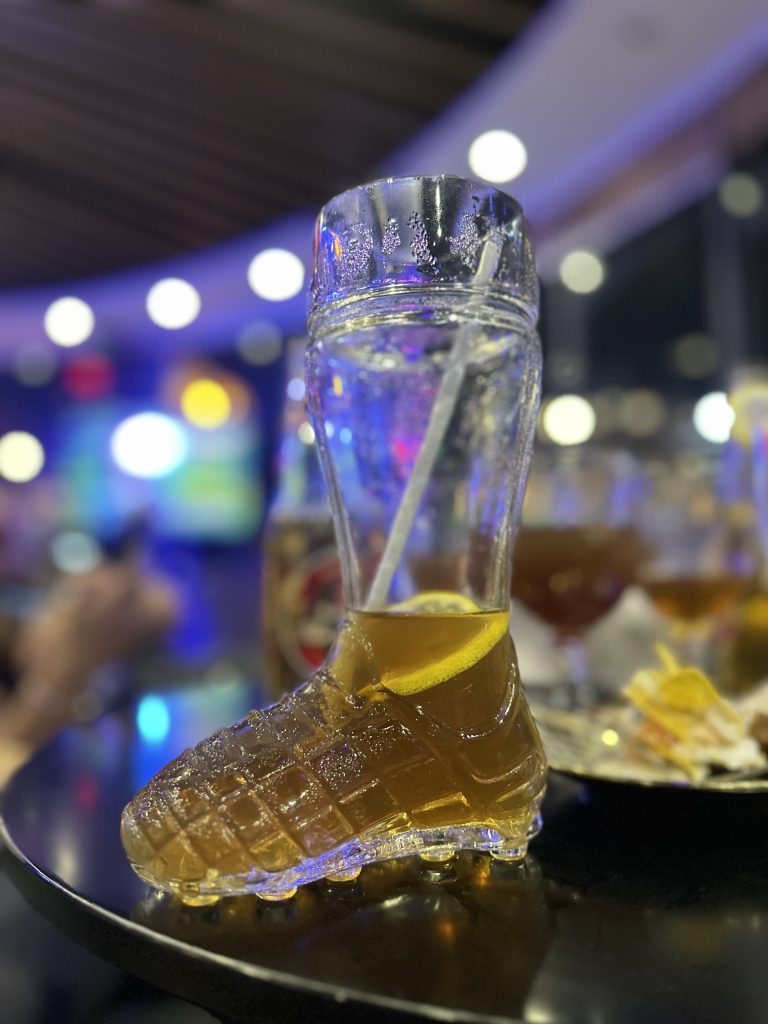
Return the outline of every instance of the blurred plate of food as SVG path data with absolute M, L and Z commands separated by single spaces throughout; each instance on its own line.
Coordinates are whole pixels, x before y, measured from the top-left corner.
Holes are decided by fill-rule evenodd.
M 621 701 L 582 709 L 566 710 L 536 703 L 532 705 L 552 769 L 584 781 L 612 782 L 639 786 L 726 792 L 768 792 L 768 681 L 739 699 L 725 700 L 701 670 L 678 664 L 668 648 L 658 647 L 659 666 L 637 671 L 622 691 Z

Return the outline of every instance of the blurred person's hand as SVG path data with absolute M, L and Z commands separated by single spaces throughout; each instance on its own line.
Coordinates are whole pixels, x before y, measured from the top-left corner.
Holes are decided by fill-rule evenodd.
M 37 614 L 22 627 L 13 653 L 19 680 L 12 697 L 0 707 L 0 759 L 3 747 L 27 746 L 30 750 L 45 741 L 71 719 L 73 702 L 83 690 L 95 668 L 113 660 L 127 658 L 154 642 L 171 627 L 177 615 L 177 599 L 171 588 L 164 580 L 143 576 L 132 562 L 110 562 L 80 576 L 68 577 L 57 584 Z

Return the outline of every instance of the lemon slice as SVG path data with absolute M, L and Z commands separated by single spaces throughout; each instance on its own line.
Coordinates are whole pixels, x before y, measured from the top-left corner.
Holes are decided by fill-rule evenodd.
M 409 696 L 422 692 L 465 672 L 484 658 L 508 631 L 508 610 L 483 611 L 468 597 L 454 592 L 430 591 L 390 606 L 373 621 L 366 624 L 381 674 L 380 684 L 392 693 Z
M 413 597 L 392 605 L 388 606 L 388 611 L 402 611 L 419 612 L 432 614 L 471 613 L 480 611 L 479 606 L 470 598 L 460 593 L 447 591 L 423 591 Z

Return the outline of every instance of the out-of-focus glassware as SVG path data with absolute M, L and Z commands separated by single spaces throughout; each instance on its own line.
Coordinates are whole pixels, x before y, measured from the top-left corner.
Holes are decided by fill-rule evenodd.
M 326 489 L 322 479 L 314 431 L 309 423 L 304 400 L 304 367 L 305 339 L 295 338 L 288 342 L 286 360 L 287 389 L 278 459 L 278 487 L 263 531 L 262 554 L 261 649 L 266 689 L 273 699 L 278 699 L 322 664 L 334 639 L 337 626 L 343 612 L 341 572 Z
M 554 690 L 549 700 L 587 706 L 595 697 L 587 659 L 585 641 L 588 631 L 615 606 L 627 586 L 634 581 L 640 557 L 640 540 L 633 521 L 633 507 L 637 497 L 637 465 L 627 452 L 580 446 L 537 456 L 529 482 L 514 560 L 512 594 L 553 629 L 555 641 L 567 657 L 570 684 L 565 692 Z
M 460 846 L 519 860 L 536 829 L 546 770 L 543 749 L 522 691 L 508 626 L 512 548 L 528 467 L 539 395 L 540 349 L 536 333 L 537 285 L 525 220 L 516 202 L 494 188 L 446 176 L 383 180 L 342 194 L 325 206 L 317 223 L 306 371 L 308 402 L 331 504 L 340 556 L 347 613 L 327 662 L 290 696 L 215 735 L 162 770 L 125 810 L 123 839 L 134 868 L 147 882 L 197 900 L 249 890 L 273 899 L 290 896 L 296 886 L 323 876 L 347 880 L 372 860 L 415 853 L 440 860 Z M 444 577 L 426 590 L 419 570 L 438 564 Z
M 768 367 L 764 362 L 742 365 L 734 373 L 728 398 L 734 413 L 731 447 L 736 447 L 748 467 L 748 500 L 754 507 L 755 534 L 760 538 L 760 556 L 755 585 L 738 605 L 728 625 L 728 637 L 722 664 L 718 663 L 718 685 L 729 691 L 742 693 L 752 689 L 768 677 Z
M 733 436 L 750 458 L 750 494 L 755 506 L 756 524 L 761 540 L 763 584 L 768 587 L 768 481 L 768 365 L 764 363 L 743 368 L 736 376 L 734 385 L 729 395 L 729 401 L 734 410 Z
M 668 464 L 655 463 L 646 474 L 646 493 L 638 508 L 637 523 L 644 540 L 644 556 L 637 580 L 659 612 L 669 620 L 671 636 L 681 660 L 712 671 L 715 667 L 712 643 L 714 629 L 755 582 L 759 564 L 759 551 L 755 530 L 755 511 L 737 460 L 728 457 L 736 451 L 726 449 L 720 457 L 683 455 Z

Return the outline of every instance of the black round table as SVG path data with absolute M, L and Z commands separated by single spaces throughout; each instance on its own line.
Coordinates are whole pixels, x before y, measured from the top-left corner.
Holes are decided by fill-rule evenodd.
M 246 710 L 248 692 L 215 690 L 154 696 L 92 725 L 66 731 L 17 774 L 2 798 L 3 863 L 11 879 L 30 903 L 79 943 L 137 976 L 200 1005 L 227 1022 L 436 1020 L 544 1024 L 763 1024 L 768 1018 L 768 799 L 765 795 L 646 790 L 622 784 L 586 788 L 553 773 L 544 809 L 545 827 L 522 868 L 463 853 L 447 869 L 432 868 L 413 858 L 371 866 L 356 883 L 308 885 L 286 904 L 268 904 L 255 897 L 230 898 L 210 907 L 189 907 L 151 892 L 132 874 L 119 846 L 118 824 L 121 807 L 152 773 L 182 747 Z

